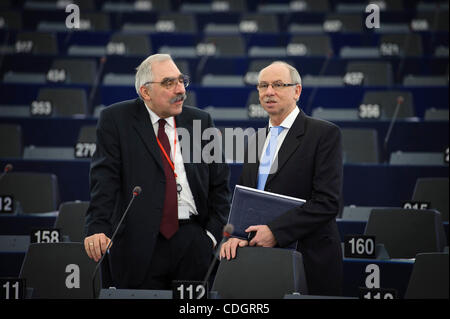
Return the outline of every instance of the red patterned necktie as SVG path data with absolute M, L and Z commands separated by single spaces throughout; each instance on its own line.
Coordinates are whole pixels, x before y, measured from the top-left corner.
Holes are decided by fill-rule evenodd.
M 170 239 L 177 231 L 179 227 L 178 222 L 177 188 L 174 173 L 167 159 L 161 150 L 161 157 L 166 180 L 165 189 L 165 197 L 164 201 L 163 214 L 160 226 L 160 232 L 165 238 Z M 161 119 L 159 121 L 158 138 L 166 153 L 170 158 L 171 150 L 169 140 L 164 128 L 167 120 Z

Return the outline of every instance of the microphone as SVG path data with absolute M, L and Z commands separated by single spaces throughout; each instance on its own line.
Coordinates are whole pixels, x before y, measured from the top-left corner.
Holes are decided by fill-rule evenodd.
M 118 230 L 127 214 L 134 200 L 137 196 L 139 196 L 142 191 L 141 187 L 139 186 L 135 186 L 133 190 L 133 195 L 125 211 L 116 227 L 116 228 L 106 249 L 105 255 L 104 253 L 96 266 L 92 276 L 92 280 L 93 298 L 96 298 L 95 285 L 95 277 L 100 266 L 103 260 L 110 248 L 116 235 Z
M 397 119 L 397 118 L 400 108 L 404 101 L 404 97 L 402 96 L 398 96 L 397 99 L 397 104 L 392 118 L 389 126 L 388 131 L 384 140 L 384 152 L 387 164 L 389 161 L 389 156 L 388 152 L 387 147 L 393 127 Z
M 13 167 L 13 165 L 9 163 L 5 165 L 3 172 L 0 176 L 0 181 L 2 180 L 5 175 L 11 171 L 12 171 Z
M 207 273 L 203 281 L 203 285 L 206 286 L 206 284 L 213 269 L 217 259 L 220 252 L 220 248 L 223 243 L 225 243 L 232 234 L 234 230 L 234 226 L 231 224 L 226 224 L 223 229 L 223 236 L 222 240 L 218 246 L 217 247 L 214 257 L 213 261 L 211 263 Z

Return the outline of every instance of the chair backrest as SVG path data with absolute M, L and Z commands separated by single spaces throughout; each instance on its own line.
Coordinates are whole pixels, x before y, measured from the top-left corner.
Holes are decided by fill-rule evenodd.
M 231 299 L 239 298 L 246 299 L 262 299 L 266 298 L 279 299 L 283 298 L 285 294 L 290 294 L 294 292 L 298 292 L 302 294 L 308 294 L 302 255 L 298 252 L 294 250 L 275 248 L 253 247 L 244 247 L 238 249 L 236 258 L 230 260 L 222 259 L 218 268 L 213 285 L 212 290 L 218 292 L 220 298 Z
M 22 209 L 24 213 L 40 213 L 44 212 L 55 211 L 58 209 L 59 201 L 59 188 L 57 176 L 49 173 L 15 172 L 10 172 L 4 176 L 0 185 L 0 194 L 9 195 L 13 195 L 15 200 L 20 202 Z
M 277 17 L 275 14 L 248 13 L 244 14 L 243 13 L 240 23 L 246 23 L 250 22 L 256 24 L 253 26 L 251 26 L 252 32 L 275 33 L 279 32 L 279 29 Z M 242 32 L 246 32 L 245 27 L 240 29 Z M 256 30 L 252 28 L 256 25 Z
M 328 54 L 332 53 L 332 47 L 330 42 L 330 38 L 326 35 L 297 35 L 293 36 L 290 43 L 297 46 L 297 50 L 302 50 L 306 49 L 305 54 L 303 55 L 310 56 L 328 56 Z M 303 45 L 305 47 L 300 47 L 297 45 Z
M 68 88 L 44 88 L 40 88 L 37 100 L 42 101 L 47 101 L 51 102 L 52 107 L 54 116 L 72 116 L 77 114 L 86 115 L 87 107 L 87 98 L 86 93 L 84 89 Z
M 396 209 L 374 209 L 371 213 L 365 229 L 365 235 L 372 235 L 376 236 L 376 242 L 384 245 L 388 253 L 391 258 L 414 258 L 418 253 L 431 252 L 442 252 L 446 244 L 446 237 L 442 220 L 441 215 L 438 211 L 434 210 Z
M 349 62 L 347 66 L 347 72 L 362 72 L 364 76 L 364 85 L 371 86 L 391 86 L 393 82 L 393 73 L 391 64 L 389 62 L 369 61 L 362 62 Z
M 151 43 L 149 39 L 146 35 L 134 34 L 122 34 L 118 33 L 111 36 L 110 43 L 122 43 L 125 47 L 125 56 L 145 56 L 152 52 L 152 47 Z
M 423 55 L 423 52 L 421 36 L 419 34 L 411 32 L 406 34 L 388 34 L 380 36 L 380 48 L 384 45 L 396 45 L 398 49 L 398 52 L 396 52 L 396 55 L 405 56 L 414 56 L 419 57 Z
M 20 125 L 10 124 L 0 124 L 0 158 L 9 157 L 21 158 L 23 151 L 22 130 Z
M 449 253 L 420 253 L 422 254 L 417 254 L 411 275 L 405 295 L 405 299 L 449 299 Z
M 209 44 L 213 44 L 216 50 L 215 53 L 216 56 L 223 56 L 227 57 L 234 56 L 242 56 L 246 55 L 245 43 L 241 35 L 226 35 L 222 36 L 209 36 L 205 37 L 203 43 Z
M 161 13 L 158 20 L 159 23 L 164 22 L 168 22 L 173 23 L 174 29 L 175 32 L 192 33 L 197 33 L 197 23 L 194 15 L 192 14 L 168 12 L 170 13 Z
M 415 116 L 415 110 L 413 101 L 413 97 L 411 92 L 403 91 L 365 91 L 363 99 L 362 104 L 378 104 L 381 111 L 380 118 L 387 119 L 392 118 L 395 112 L 397 104 L 398 97 L 400 96 L 404 98 L 404 101 L 399 108 L 397 116 L 399 118 L 406 118 Z
M 343 148 L 344 156 L 344 162 L 349 163 L 379 163 L 378 140 L 378 135 L 376 130 L 374 129 L 344 128 L 346 129 L 342 129 Z
M 80 129 L 78 137 L 77 142 L 90 143 L 96 143 L 96 125 L 84 125 L 80 127 Z
M 449 178 L 418 178 L 415 187 L 412 198 L 413 201 L 430 202 L 431 204 L 431 209 L 435 209 L 441 213 L 442 219 L 444 221 L 449 221 Z
M 65 70 L 66 74 L 66 78 L 65 83 L 74 84 L 88 84 L 92 85 L 94 83 L 96 76 L 96 62 L 92 59 L 55 59 L 52 64 L 52 69 L 61 69 Z
M 59 209 L 59 213 L 55 221 L 55 228 L 61 229 L 61 235 L 67 235 L 71 242 L 83 242 L 85 235 L 84 231 L 85 219 L 86 212 L 90 202 L 84 201 L 82 202 L 66 202 L 61 204 Z
M 58 54 L 58 49 L 56 35 L 52 33 L 42 32 L 21 32 L 17 34 L 16 41 L 20 42 L 24 42 L 31 43 L 30 49 L 32 54 L 47 54 L 51 55 Z
M 33 298 L 66 299 L 90 299 L 94 296 L 92 276 L 95 269 L 96 263 L 88 257 L 85 251 L 84 244 L 80 243 L 36 243 L 30 245 L 23 262 L 19 277 L 25 279 L 27 287 L 33 288 Z M 96 276 L 95 286 L 97 292 L 100 285 L 100 276 Z

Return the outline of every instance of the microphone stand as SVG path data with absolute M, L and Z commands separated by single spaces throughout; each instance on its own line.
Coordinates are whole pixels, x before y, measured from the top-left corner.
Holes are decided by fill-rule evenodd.
M 384 151 L 386 163 L 389 163 L 389 156 L 387 147 L 393 127 L 397 119 L 398 113 L 400 109 L 401 105 L 404 101 L 404 100 L 403 96 L 399 96 L 397 99 L 397 104 L 392 118 L 387 132 L 386 136 L 384 140 Z

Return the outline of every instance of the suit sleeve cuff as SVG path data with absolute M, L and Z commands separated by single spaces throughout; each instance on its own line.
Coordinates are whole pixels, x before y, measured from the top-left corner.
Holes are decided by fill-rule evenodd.
M 215 248 L 217 244 L 217 240 L 215 238 L 212 234 L 213 233 L 210 233 L 207 229 L 206 232 L 209 237 L 210 237 L 213 242 L 213 247 Z

